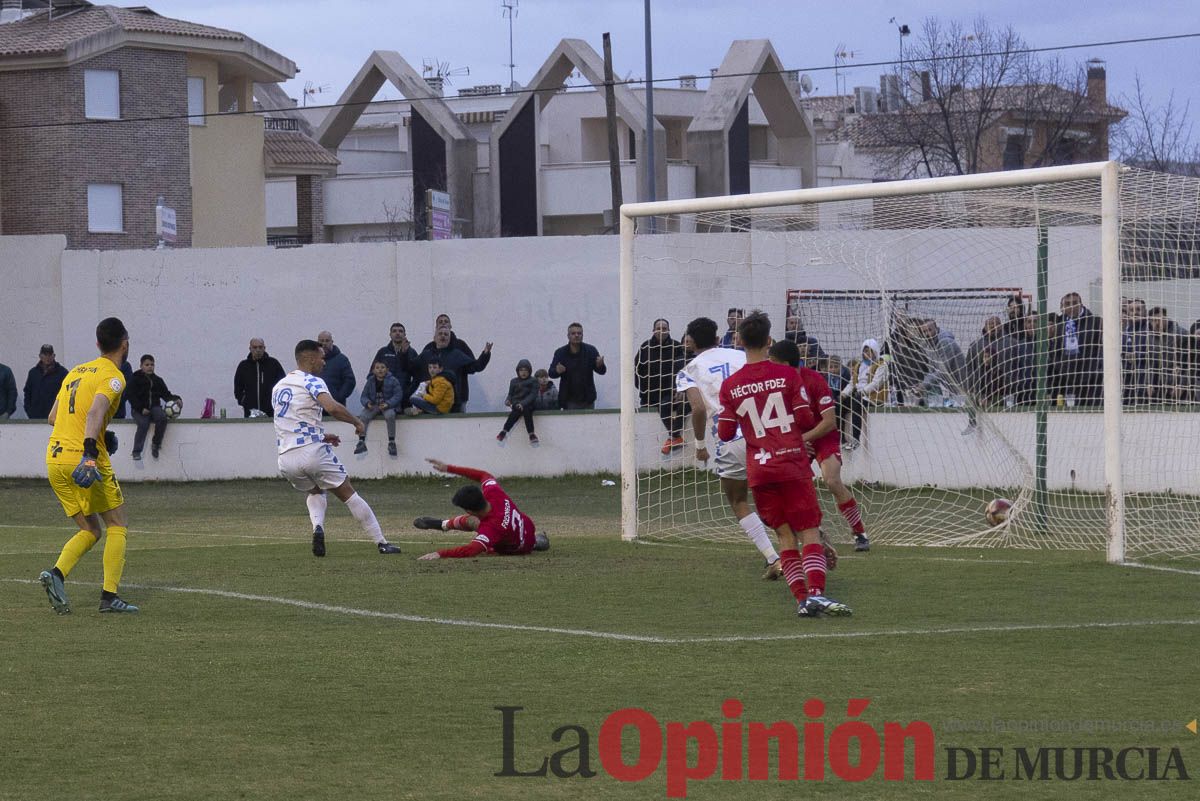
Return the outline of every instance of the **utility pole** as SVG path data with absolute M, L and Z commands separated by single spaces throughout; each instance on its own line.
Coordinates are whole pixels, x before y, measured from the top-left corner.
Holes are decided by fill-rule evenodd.
M 622 200 L 622 188 L 615 102 L 614 81 L 611 50 L 610 34 L 606 31 L 603 35 L 605 97 L 612 208 L 610 226 L 612 232 L 616 234 Z
M 651 0 L 644 0 L 645 34 L 645 57 L 646 75 L 645 94 L 646 116 L 645 136 L 646 162 L 646 177 L 648 192 L 647 201 L 656 201 L 654 134 L 653 89 L 652 51 L 651 18 Z M 655 222 L 653 216 L 647 219 L 649 232 L 654 232 Z

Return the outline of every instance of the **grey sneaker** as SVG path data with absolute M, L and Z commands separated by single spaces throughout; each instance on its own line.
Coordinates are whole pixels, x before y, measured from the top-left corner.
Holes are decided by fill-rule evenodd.
M 387 451 L 389 456 L 397 456 L 398 453 L 396 443 L 390 440 L 387 446 Z
M 363 454 L 368 452 L 368 448 L 365 439 L 360 439 L 357 444 L 355 448 L 353 454 L 358 455 Z
M 805 615 L 798 610 L 798 615 L 809 617 L 829 616 L 833 617 L 848 616 L 852 614 L 851 608 L 844 604 L 837 602 L 822 595 L 810 595 L 802 607 L 808 611 Z
M 109 598 L 102 598 L 100 603 L 99 610 L 100 613 L 120 613 L 135 614 L 139 612 L 139 607 L 128 603 L 116 596 Z
M 855 552 L 868 552 L 870 549 L 870 543 L 868 538 L 863 534 L 855 534 Z
M 47 570 L 39 573 L 39 580 L 46 592 L 48 598 L 56 614 L 63 615 L 71 612 L 63 580 L 54 572 Z

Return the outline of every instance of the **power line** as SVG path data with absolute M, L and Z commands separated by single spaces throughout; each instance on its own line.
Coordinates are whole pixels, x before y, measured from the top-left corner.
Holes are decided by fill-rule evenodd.
M 1189 33 L 999 51 L 922 57 L 915 61 L 921 63 L 930 63 L 1009 55 L 1020 55 L 1102 47 L 1119 46 L 1200 38 L 1200 32 Z M 38 123 L 0 126 L 0 131 L 134 123 L 143 122 L 266 114 L 291 111 L 298 109 L 252 109 L 226 112 L 173 114 L 113 119 L 93 119 L 51 123 Z M 832 71 L 842 69 L 844 65 L 824 65 L 741 73 L 729 73 L 719 77 L 750 77 L 758 75 Z M 354 107 L 366 108 L 375 105 L 398 102 L 393 100 L 372 100 L 359 103 L 333 103 L 305 107 L 314 110 Z M 648 82 L 643 79 L 614 81 L 614 86 L 639 86 L 647 84 L 674 83 L 685 77 L 694 77 L 689 73 L 684 75 L 654 79 Z M 527 87 L 522 89 L 496 92 L 482 92 L 470 97 L 477 98 L 498 97 L 544 91 Z M 897 60 L 876 61 L 853 65 L 855 69 L 913 64 L 915 59 L 911 57 L 904 62 Z M 604 83 L 573 84 L 569 89 L 604 88 Z M 427 100 L 447 100 L 440 95 L 409 97 L 404 101 Z

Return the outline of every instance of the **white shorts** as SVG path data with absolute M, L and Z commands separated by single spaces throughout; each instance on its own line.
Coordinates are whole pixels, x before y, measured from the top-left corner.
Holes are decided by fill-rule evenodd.
M 720 478 L 725 478 L 743 481 L 747 480 L 746 463 L 746 446 L 744 438 L 740 438 L 727 442 L 717 442 L 714 451 L 714 462 L 716 475 Z
M 315 488 L 326 490 L 336 488 L 345 482 L 348 478 L 344 465 L 339 461 L 329 444 L 318 443 L 292 449 L 278 455 L 279 472 L 285 478 L 298 490 L 309 491 Z

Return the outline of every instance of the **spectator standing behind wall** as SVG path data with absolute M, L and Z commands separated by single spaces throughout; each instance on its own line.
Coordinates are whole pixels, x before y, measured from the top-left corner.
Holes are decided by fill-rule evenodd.
M 38 363 L 29 370 L 23 392 L 23 407 L 28 418 L 32 420 L 46 420 L 63 381 L 67 374 L 67 369 L 57 362 L 53 346 L 45 343 L 40 350 Z
M 1196 320 L 1190 327 L 1189 331 L 1190 335 L 1183 347 L 1184 371 L 1184 379 L 1189 391 L 1184 399 L 1194 402 L 1200 402 L 1200 320 Z
M 740 308 L 732 307 L 727 310 L 727 330 L 723 335 L 719 343 L 719 347 L 741 349 L 737 344 L 736 335 L 737 328 L 740 323 L 745 317 L 744 309 Z
M 429 368 L 435 358 L 440 365 L 446 378 L 451 381 L 454 389 L 454 398 L 451 412 L 465 412 L 467 396 L 469 392 L 467 374 L 481 372 L 490 361 L 491 356 L 492 342 L 487 342 L 479 357 L 474 357 L 469 349 L 455 344 L 452 330 L 446 325 L 436 330 L 434 341 L 428 344 L 420 356 L 422 376 L 432 378 L 432 373 Z
M 325 367 L 320 377 L 324 380 L 331 396 L 337 403 L 345 405 L 346 399 L 353 394 L 356 384 L 354 374 L 349 360 L 334 343 L 332 335 L 329 331 L 321 331 L 317 339 L 325 353 Z
M 593 374 L 604 374 L 608 371 L 603 358 L 594 346 L 583 342 L 583 326 L 576 321 L 568 326 L 568 344 L 556 349 L 550 364 L 549 375 L 559 377 L 559 408 L 566 410 L 594 409 L 597 395 Z
M 1050 339 L 1049 395 L 1052 403 L 1060 396 L 1073 396 L 1080 405 L 1087 406 L 1099 405 L 1102 397 L 1102 320 L 1083 305 L 1079 293 L 1072 292 L 1063 296 L 1060 302 L 1061 315 L 1052 327 Z
M 1123 402 L 1127 404 L 1141 404 L 1146 402 L 1147 398 L 1149 342 L 1149 332 L 1145 301 L 1135 298 L 1127 302 L 1122 322 Z
M 255 410 L 268 417 L 273 415 L 271 394 L 274 387 L 286 374 L 280 362 L 267 353 L 264 339 L 252 338 L 249 342 L 249 355 L 237 365 L 234 378 L 234 393 L 236 401 L 243 409 L 243 416 L 249 418 Z
M 929 359 L 931 368 L 925 383 L 927 389 L 939 386 L 943 396 L 960 395 L 964 390 L 965 358 L 960 347 L 951 332 L 940 328 L 936 321 L 928 319 L 921 324 L 921 331 L 929 349 Z
M 1185 396 L 1182 365 L 1182 341 L 1186 336 L 1180 327 L 1168 317 L 1167 310 L 1162 307 L 1154 307 L 1148 312 L 1147 384 L 1146 389 L 1147 399 L 1154 403 L 1175 403 Z
M 640 396 L 642 406 L 656 409 L 667 434 L 662 450 L 664 456 L 683 447 L 682 431 L 685 411 L 684 404 L 678 397 L 675 387 L 676 376 L 683 368 L 685 361 L 684 349 L 681 343 L 671 338 L 668 320 L 660 318 L 654 322 L 652 336 L 641 344 L 634 363 L 634 380 Z
M 891 375 L 888 381 L 895 392 L 897 404 L 924 405 L 924 399 L 920 393 L 921 386 L 930 370 L 930 362 L 920 336 L 919 326 L 922 321 L 897 310 L 894 316 L 890 335 L 880 355 L 887 354 L 891 356 Z
M 535 372 L 534 376 L 538 384 L 538 390 L 535 402 L 535 409 L 539 411 L 558 410 L 558 389 L 545 369 L 540 369 Z
M 117 409 L 113 416 L 114 419 L 125 419 L 128 415 L 129 387 L 133 374 L 133 370 L 128 358 L 123 358 L 119 368 L 125 380 L 125 388 Z
M 14 374 L 7 365 L 0 363 L 0 419 L 8 419 L 16 411 L 17 391 Z
M 985 321 L 980 337 L 969 347 L 965 362 L 965 372 L 967 389 L 976 402 L 983 408 L 996 404 L 1004 395 L 1005 386 L 1001 353 L 1004 341 L 1004 322 L 999 316 L 992 316 Z
M 392 376 L 401 384 L 402 398 L 401 410 L 411 405 L 409 398 L 423 373 L 423 366 L 420 361 L 420 354 L 411 344 L 406 335 L 406 328 L 401 322 L 394 322 L 389 328 L 389 343 L 378 350 L 372 362 L 383 362 Z

